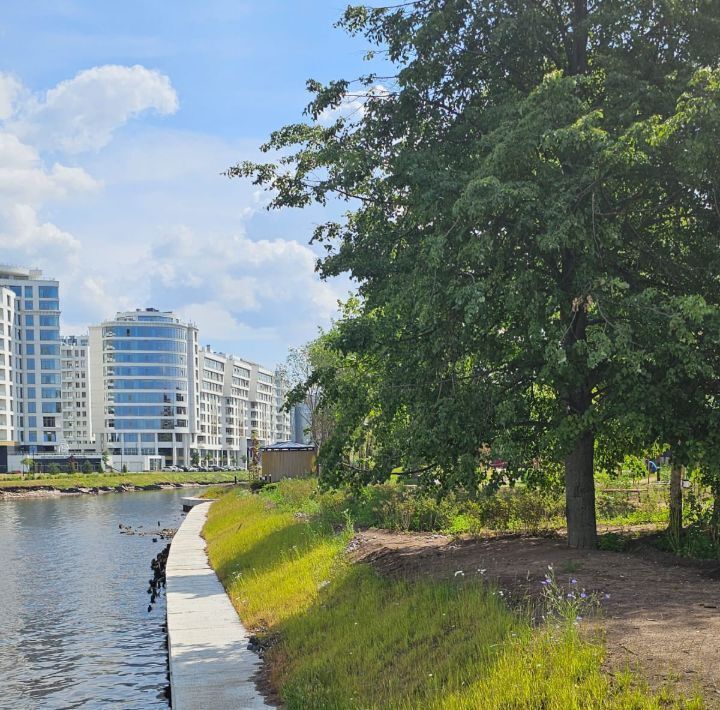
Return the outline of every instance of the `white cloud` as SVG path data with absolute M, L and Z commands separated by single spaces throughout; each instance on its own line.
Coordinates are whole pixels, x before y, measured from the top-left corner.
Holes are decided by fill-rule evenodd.
M 0 131 L 0 205 L 14 205 L 20 202 L 38 204 L 50 199 L 62 199 L 74 193 L 96 190 L 100 187 L 99 183 L 80 167 L 69 167 L 56 162 L 49 170 L 43 163 L 36 149 L 20 141 L 17 136 L 6 131 Z
M 278 336 L 275 327 L 263 326 L 254 328 L 242 322 L 228 310 L 225 303 L 217 301 L 207 301 L 209 302 L 188 304 L 177 309 L 178 314 L 186 321 L 194 323 L 199 326 L 201 338 L 204 344 L 216 339 L 222 342 L 249 340 L 275 340 Z M 242 357 L 242 353 L 232 353 Z
M 12 128 L 18 135 L 45 149 L 69 153 L 97 150 L 108 144 L 114 131 L 125 124 L 130 118 L 143 112 L 153 110 L 160 114 L 171 114 L 177 111 L 179 104 L 177 95 L 167 76 L 139 65 L 131 66 L 105 65 L 81 71 L 72 79 L 61 82 L 42 97 L 29 100 L 18 114 Z
M 0 120 L 5 120 L 11 117 L 15 111 L 17 101 L 23 92 L 22 84 L 19 80 L 7 73 L 0 73 Z
M 55 256 L 73 256 L 80 248 L 80 242 L 71 234 L 62 230 L 50 222 L 40 222 L 36 213 L 32 206 L 19 204 L 0 212 L 0 239 L 6 249 L 21 249 L 29 255 L 39 255 L 47 258 L 51 253 Z

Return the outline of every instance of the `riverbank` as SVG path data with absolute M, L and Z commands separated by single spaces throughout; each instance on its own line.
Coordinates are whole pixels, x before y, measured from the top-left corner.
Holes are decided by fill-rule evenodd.
M 462 542 L 437 535 L 447 541 L 447 550 L 415 550 L 408 535 L 408 546 L 395 554 L 384 548 L 365 550 L 368 543 L 356 535 L 348 518 L 342 526 L 332 510 L 325 510 L 317 495 L 296 482 L 285 482 L 256 496 L 234 490 L 212 505 L 204 532 L 211 562 L 222 581 L 244 625 L 257 636 L 254 644 L 264 656 L 264 685 L 288 708 L 323 707 L 422 707 L 452 709 L 468 707 L 621 708 L 705 708 L 696 686 L 674 687 L 669 677 L 656 685 L 632 662 L 606 667 L 615 655 L 603 636 L 604 610 L 619 590 L 585 586 L 582 569 L 585 562 L 564 558 L 573 553 L 568 550 L 515 576 L 526 581 L 530 590 L 521 592 L 493 569 L 495 556 L 502 560 L 507 543 L 503 538 Z M 623 561 L 620 555 L 599 552 L 606 564 Z M 437 575 L 432 572 L 447 554 L 448 562 Z M 465 553 L 462 559 L 453 559 L 451 552 L 457 547 Z M 625 567 L 632 569 L 633 560 L 624 560 Z
M 0 500 L 22 498 L 50 497 L 72 495 L 96 495 L 115 492 L 120 493 L 230 484 L 245 475 L 245 470 L 236 472 L 149 473 L 131 474 L 78 474 L 70 476 L 57 475 L 34 479 L 3 478 L 0 482 Z

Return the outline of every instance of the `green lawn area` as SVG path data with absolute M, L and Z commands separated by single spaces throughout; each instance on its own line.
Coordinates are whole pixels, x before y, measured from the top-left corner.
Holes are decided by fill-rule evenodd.
M 10 488 L 53 488 L 61 490 L 71 488 L 79 488 L 115 487 L 123 485 L 145 486 L 164 483 L 213 483 L 232 482 L 236 474 L 239 481 L 242 475 L 246 475 L 245 470 L 236 472 L 159 472 L 108 474 L 99 473 L 85 474 L 81 473 L 71 474 L 57 474 L 34 478 L 26 478 L 22 479 L 17 475 L 0 475 L 0 490 Z
M 636 709 L 703 706 L 699 700 L 685 701 L 672 698 L 669 693 L 654 694 L 631 673 L 610 676 L 601 671 L 604 654 L 603 639 L 586 637 L 572 619 L 557 617 L 538 628 L 532 624 L 530 611 L 509 608 L 499 590 L 492 588 L 478 575 L 442 581 L 415 581 L 381 576 L 368 564 L 349 564 L 344 553 L 353 532 L 349 518 L 345 526 L 331 524 L 316 496 L 303 497 L 309 488 L 297 482 L 284 482 L 272 491 L 255 496 L 235 488 L 212 505 L 204 531 L 211 560 L 246 627 L 273 642 L 266 655 L 271 681 L 288 708 L 417 708 L 562 709 L 599 708 Z

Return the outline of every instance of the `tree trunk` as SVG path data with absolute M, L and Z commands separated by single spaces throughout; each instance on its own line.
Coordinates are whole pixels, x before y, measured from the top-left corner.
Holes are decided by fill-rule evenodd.
M 586 432 L 577 442 L 574 449 L 565 459 L 566 512 L 568 536 L 568 545 L 577 548 L 596 548 L 597 544 L 594 475 L 594 435 L 590 432 Z
M 570 69 L 570 75 L 586 74 L 588 65 L 587 56 L 588 27 L 587 29 L 588 7 L 587 0 L 574 0 L 572 16 L 572 49 Z
M 673 462 L 671 467 L 670 486 L 669 509 L 669 525 L 668 532 L 675 540 L 679 541 L 682 534 L 682 508 L 683 504 L 682 495 L 682 480 L 684 468 L 680 463 Z
M 710 524 L 710 532 L 712 541 L 716 544 L 720 541 L 720 487 L 716 486 L 713 486 L 713 506 Z

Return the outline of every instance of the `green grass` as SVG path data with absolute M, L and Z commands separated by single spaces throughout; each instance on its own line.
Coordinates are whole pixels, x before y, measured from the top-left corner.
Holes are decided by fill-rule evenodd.
M 347 526 L 331 525 L 316 493 L 296 482 L 288 482 L 257 496 L 235 489 L 213 504 L 204 531 L 210 558 L 247 628 L 275 639 L 266 656 L 272 681 L 288 708 L 433 708 L 453 710 L 464 708 L 563 710 L 584 708 L 643 709 L 675 707 L 702 708 L 700 700 L 680 701 L 666 693 L 654 694 L 629 673 L 610 677 L 601 671 L 605 648 L 599 638 L 585 639 L 572 622 L 556 622 L 534 629 L 529 610 L 510 610 L 499 592 L 470 571 L 445 581 L 414 581 L 380 576 L 368 564 L 349 565 L 343 552 L 352 533 Z
M 235 474 L 231 472 L 191 472 L 187 473 L 169 472 L 151 472 L 143 473 L 102 474 L 98 473 L 86 474 L 56 474 L 22 479 L 18 476 L 4 475 L 0 476 L 0 491 L 9 488 L 53 488 L 61 490 L 80 487 L 85 488 L 116 487 L 124 484 L 128 485 L 143 486 L 165 483 L 188 483 L 192 482 L 217 483 L 232 481 Z

